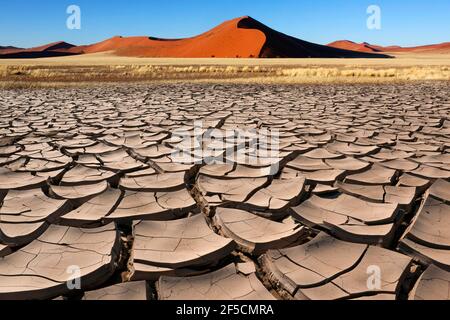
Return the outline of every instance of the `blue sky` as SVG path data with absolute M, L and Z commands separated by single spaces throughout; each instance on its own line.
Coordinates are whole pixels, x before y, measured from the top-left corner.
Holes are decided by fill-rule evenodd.
M 30 47 L 61 40 L 76 44 L 90 44 L 117 35 L 127 36 L 136 35 L 175 38 L 194 36 L 207 30 L 226 20 L 241 16 L 248 15 L 281 32 L 309 41 L 325 44 L 335 40 L 348 39 L 359 42 L 365 41 L 376 44 L 409 46 L 445 42 L 450 41 L 450 0 L 442 0 L 283 0 L 129 0 L 125 1 L 83 0 L 40 0 L 12 1 L 0 0 L 0 45 L 13 45 L 21 47 Z M 66 8 L 72 4 L 80 6 L 82 14 L 82 30 L 67 30 L 66 25 Z M 382 14 L 382 30 L 370 30 L 366 27 L 367 7 L 373 4 L 380 6 Z

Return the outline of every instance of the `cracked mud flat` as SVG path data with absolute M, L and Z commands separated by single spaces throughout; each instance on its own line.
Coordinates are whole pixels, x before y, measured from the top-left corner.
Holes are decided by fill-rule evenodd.
M 450 299 L 450 88 L 448 83 L 340 86 L 194 85 L 134 85 L 76 89 L 7 90 L 0 93 L 0 299 L 83 299 L 87 300 L 204 299 L 351 299 L 355 300 L 378 299 Z M 200 140 L 206 134 L 215 138 Z

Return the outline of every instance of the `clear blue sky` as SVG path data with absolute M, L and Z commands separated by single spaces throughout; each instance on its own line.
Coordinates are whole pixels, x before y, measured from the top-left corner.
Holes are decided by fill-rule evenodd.
M 12 1 L 0 0 L 0 45 L 12 45 L 22 47 L 30 47 L 61 40 L 76 44 L 90 44 L 117 35 L 127 36 L 136 35 L 175 38 L 194 36 L 207 30 L 226 20 L 241 16 L 248 15 L 281 32 L 309 41 L 325 44 L 335 40 L 348 39 L 359 42 L 365 41 L 376 44 L 409 46 L 445 42 L 450 41 L 450 0 L 273 0 L 129 0 L 125 1 L 83 0 L 40 0 Z M 74 3 L 82 8 L 82 30 L 68 30 L 66 26 L 66 7 Z M 380 6 L 382 10 L 382 30 L 369 30 L 366 26 L 367 15 L 366 10 L 371 3 Z

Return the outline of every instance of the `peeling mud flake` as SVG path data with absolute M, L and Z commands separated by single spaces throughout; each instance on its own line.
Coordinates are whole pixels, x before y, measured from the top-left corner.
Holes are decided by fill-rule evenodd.
M 137 222 L 134 229 L 133 263 L 144 264 L 154 268 L 155 272 L 166 272 L 166 269 L 192 269 L 192 268 L 213 266 L 219 261 L 227 256 L 235 249 L 236 245 L 231 239 L 227 239 L 214 233 L 208 226 L 203 215 L 198 214 L 187 218 L 173 221 L 145 221 Z M 152 272 L 150 272 L 149 277 L 153 277 Z
M 235 264 L 231 264 L 219 270 L 200 276 L 179 278 L 162 276 L 157 283 L 157 288 L 160 300 L 256 300 L 260 301 L 265 300 L 276 300 L 263 285 L 253 272 L 249 275 L 244 275 L 237 272 Z
M 140 281 L 136 282 L 128 282 L 114 285 L 104 288 L 92 291 L 85 292 L 82 300 L 91 300 L 96 301 L 100 300 L 113 301 L 122 301 L 131 300 L 129 301 L 147 300 L 147 286 L 145 281 Z
M 293 220 L 289 218 L 281 223 L 272 221 L 255 215 L 246 211 L 224 208 L 218 208 L 215 215 L 214 220 L 224 234 L 228 236 L 238 243 L 242 250 L 255 255 L 259 255 L 270 249 L 284 248 L 297 241 L 302 238 L 306 238 L 308 234 L 304 227 L 295 224 Z
M 353 244 L 337 240 L 327 235 L 321 234 L 312 241 L 302 246 L 276 251 L 270 251 L 260 258 L 262 265 L 269 277 L 295 298 L 302 300 L 333 300 L 348 299 L 385 294 L 396 296 L 399 292 L 402 283 L 407 275 L 412 259 L 408 257 L 389 250 L 377 247 Z M 373 272 L 372 278 L 369 272 Z
M 410 297 L 411 300 L 441 300 L 450 301 L 450 272 L 441 269 L 431 264 L 420 277 L 413 291 L 411 292 Z
M 70 293 L 71 289 L 88 290 L 104 282 L 113 274 L 121 245 L 118 233 L 113 226 L 107 226 L 101 229 L 87 230 L 58 226 L 51 226 L 41 237 L 17 251 L 3 258 L 0 262 L 0 299 L 46 299 Z M 80 287 L 76 288 L 78 283 Z

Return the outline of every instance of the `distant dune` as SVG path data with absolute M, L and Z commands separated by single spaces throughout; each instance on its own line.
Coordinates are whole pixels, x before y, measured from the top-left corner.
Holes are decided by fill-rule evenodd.
M 18 48 L 10 47 L 11 49 L 3 51 L 0 50 L 0 58 L 32 58 L 55 57 L 79 54 L 75 52 L 70 52 L 71 49 L 76 48 L 76 46 L 62 41 L 56 42 L 37 47 L 26 49 L 22 49 Z
M 357 43 L 347 40 L 339 40 L 341 41 L 336 41 L 329 44 L 328 45 L 328 46 L 336 48 L 344 49 L 349 50 L 363 52 L 375 53 L 384 51 L 380 47 L 371 45 L 371 44 L 365 42 L 363 43 Z
M 33 48 L 27 50 L 29 51 L 35 52 L 44 51 L 59 51 L 63 52 L 75 47 L 75 45 L 61 41 L 59 42 L 51 43 L 49 44 Z
M 0 46 L 0 55 L 5 54 L 12 53 L 17 51 L 24 50 L 24 49 L 11 46 Z
M 151 37 L 122 37 L 118 36 L 92 45 L 76 46 L 63 42 L 58 42 L 34 48 L 9 52 L 5 54 L 0 53 L 0 58 L 20 58 L 45 57 L 95 53 L 111 51 L 118 56 L 137 57 L 197 58 L 333 58 L 386 58 L 390 56 L 368 52 L 360 52 L 326 46 L 305 41 L 283 34 L 268 27 L 250 17 L 246 16 L 228 21 L 203 34 L 194 37 L 182 39 L 162 39 Z
M 412 47 L 390 46 L 382 46 L 370 44 L 365 42 L 363 43 L 357 43 L 347 40 L 340 40 L 328 44 L 328 46 L 341 49 L 357 51 L 362 52 L 370 52 L 374 53 L 381 52 L 387 53 L 386 52 L 418 53 L 450 53 L 450 42 L 443 43 L 439 44 L 420 46 Z

